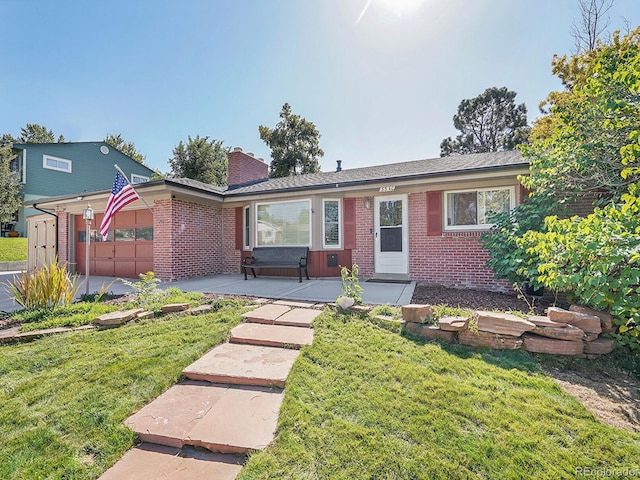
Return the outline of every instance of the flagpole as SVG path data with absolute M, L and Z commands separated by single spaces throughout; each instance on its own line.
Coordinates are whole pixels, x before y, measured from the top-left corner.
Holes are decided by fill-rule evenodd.
M 139 198 L 149 210 L 154 218 L 156 220 L 161 224 L 163 223 L 161 219 L 157 217 L 150 205 L 143 199 L 137 191 L 136 193 L 137 193 Z M 114 164 L 114 166 L 117 170 L 124 178 L 134 191 L 135 191 L 134 187 L 133 186 L 129 180 L 127 176 L 117 164 Z

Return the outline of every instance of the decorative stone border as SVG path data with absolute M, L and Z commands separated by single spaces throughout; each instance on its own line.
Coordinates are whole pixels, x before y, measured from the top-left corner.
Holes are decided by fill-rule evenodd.
M 604 333 L 614 333 L 616 329 L 612 318 L 608 313 L 594 310 L 588 307 L 573 305 L 567 310 L 555 307 L 550 307 L 546 316 L 529 316 L 524 319 L 511 314 L 482 311 L 474 311 L 472 318 L 458 317 L 445 317 L 440 319 L 436 326 L 432 308 L 428 305 L 409 305 L 401 307 L 405 325 L 405 331 L 426 339 L 431 339 L 471 346 L 513 350 L 521 348 L 529 352 L 590 357 L 612 353 L 615 340 L 599 336 Z

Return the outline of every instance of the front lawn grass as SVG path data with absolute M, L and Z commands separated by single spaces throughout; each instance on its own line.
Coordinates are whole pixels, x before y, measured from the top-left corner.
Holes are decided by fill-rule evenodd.
M 27 260 L 27 238 L 10 238 L 0 237 L 0 262 L 17 261 L 22 261 Z
M 48 337 L 30 343 L 0 346 L 0 479 L 95 479 L 125 453 L 135 442 L 133 433 L 122 425 L 123 420 L 177 381 L 183 369 L 213 346 L 222 342 L 228 337 L 230 329 L 240 322 L 243 310 L 235 305 L 217 312 L 199 316 L 168 316 L 109 330 L 76 332 Z
M 564 393 L 554 381 L 543 373 L 531 356 L 521 351 L 478 351 L 467 347 L 423 342 L 405 338 L 354 316 L 338 315 L 326 311 L 314 321 L 315 337 L 313 346 L 305 347 L 287 381 L 286 393 L 279 420 L 277 440 L 265 451 L 252 454 L 239 479 L 513 479 L 528 478 L 569 479 L 579 477 L 580 468 L 602 469 L 637 468 L 640 463 L 640 435 L 607 426 L 596 420 L 578 401 Z

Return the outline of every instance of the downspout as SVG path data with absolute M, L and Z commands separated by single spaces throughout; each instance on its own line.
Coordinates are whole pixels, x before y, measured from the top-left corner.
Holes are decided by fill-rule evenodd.
M 37 204 L 33 204 L 33 208 L 36 210 L 41 212 L 55 217 L 56 219 L 55 241 L 55 248 L 56 258 L 58 255 L 59 233 L 59 218 L 56 214 L 42 209 L 38 207 L 37 208 Z

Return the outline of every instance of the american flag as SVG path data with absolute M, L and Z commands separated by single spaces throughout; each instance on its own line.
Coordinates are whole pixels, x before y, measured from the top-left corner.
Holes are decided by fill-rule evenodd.
M 107 240 L 110 225 L 113 218 L 120 209 L 139 198 L 140 198 L 128 181 L 117 171 L 111 193 L 108 200 L 103 219 L 100 226 L 100 232 L 103 237 L 103 241 Z

